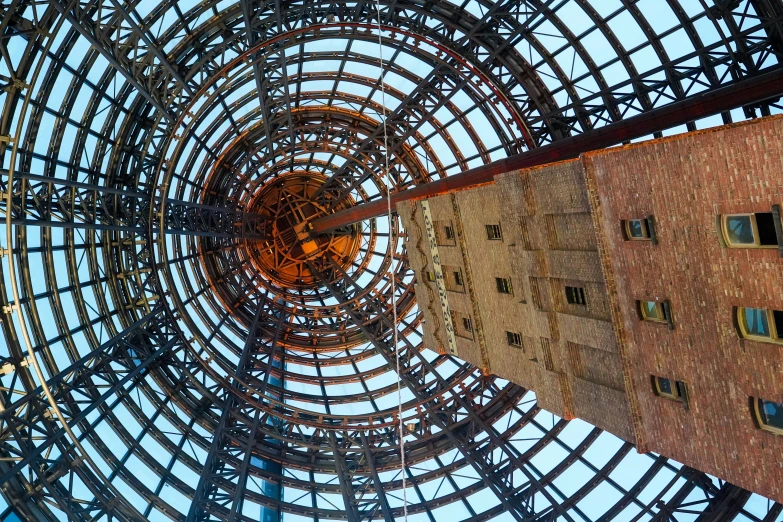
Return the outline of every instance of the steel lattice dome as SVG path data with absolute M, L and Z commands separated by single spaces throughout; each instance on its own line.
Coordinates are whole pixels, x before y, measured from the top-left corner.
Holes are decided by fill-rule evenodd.
M 297 221 L 384 198 L 387 190 L 403 190 L 627 118 L 774 68 L 783 53 L 783 7 L 778 0 L 398 0 L 367 1 L 7 0 L 0 8 L 0 188 L 3 232 L 0 236 L 0 304 L 2 308 L 0 443 L 0 520 L 403 520 L 403 491 L 410 520 L 781 520 L 781 506 L 655 454 L 638 455 L 630 444 L 579 421 L 568 422 L 538 408 L 534 393 L 422 347 L 421 323 L 399 220 L 369 219 L 323 237 L 310 251 L 293 246 Z M 780 111 L 774 103 L 738 109 L 687 125 L 690 130 Z M 397 382 L 401 383 L 406 467 L 399 451 Z

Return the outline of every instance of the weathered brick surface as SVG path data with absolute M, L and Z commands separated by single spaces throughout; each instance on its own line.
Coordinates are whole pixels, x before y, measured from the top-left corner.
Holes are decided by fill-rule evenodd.
M 719 237 L 718 216 L 724 213 L 768 212 L 773 204 L 783 203 L 783 118 L 773 118 L 584 155 L 583 159 L 589 182 L 598 195 L 600 233 L 607 244 L 606 260 L 617 282 L 617 298 L 643 431 L 644 447 L 777 500 L 783 500 L 783 437 L 755 428 L 748 404 L 750 396 L 783 402 L 783 346 L 740 340 L 734 326 L 733 309 L 737 306 L 783 309 L 783 262 L 776 250 L 724 248 Z M 636 299 L 670 299 L 676 329 L 640 321 L 635 310 Z M 654 395 L 650 382 L 651 374 L 684 381 L 689 389 L 690 409 Z M 654 215 L 659 243 L 623 241 L 620 220 Z
M 453 246 L 440 246 L 443 265 L 471 270 L 472 288 L 448 293 L 452 309 L 471 317 L 484 333 L 485 351 L 476 339 L 457 338 L 461 358 L 536 391 L 541 406 L 567 418 L 577 416 L 635 443 L 644 451 L 655 451 L 780 501 L 783 488 L 783 438 L 755 427 L 748 404 L 750 396 L 783 402 L 783 346 L 738 339 L 732 314 L 736 306 L 783 309 L 783 262 L 775 250 L 726 249 L 719 238 L 719 216 L 723 213 L 767 212 L 774 203 L 783 203 L 783 119 L 773 118 L 750 124 L 712 130 L 588 154 L 580 160 L 498 175 L 495 184 L 429 200 L 436 221 L 461 224 L 460 236 Z M 424 343 L 442 343 L 442 316 L 433 283 L 419 281 L 415 288 L 426 319 Z M 637 299 L 670 300 L 676 329 L 640 321 L 636 308 Z M 659 245 L 624 240 L 621 220 L 654 215 Z M 690 407 L 655 396 L 649 379 L 652 374 L 686 382 L 690 394 Z M 397 206 L 408 231 L 408 249 L 414 271 L 432 262 L 425 254 L 413 254 L 416 241 L 414 204 Z M 584 287 L 588 306 L 566 303 L 564 286 Z M 514 295 L 497 294 L 494 277 L 511 277 Z M 501 223 L 504 241 L 487 241 L 485 224 Z M 513 331 L 522 334 L 524 348 L 509 347 L 504 332 Z

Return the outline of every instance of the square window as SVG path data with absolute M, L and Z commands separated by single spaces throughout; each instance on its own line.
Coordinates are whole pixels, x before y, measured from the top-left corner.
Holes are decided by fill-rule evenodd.
M 565 288 L 566 295 L 566 299 L 569 304 L 586 305 L 586 302 L 584 288 L 567 286 Z
M 454 232 L 453 227 L 449 226 L 445 226 L 444 228 L 446 239 L 453 240 L 454 238 Z
M 666 395 L 674 395 L 674 389 L 670 380 L 671 379 L 658 377 L 657 379 L 658 389 L 659 393 Z
M 496 278 L 496 284 L 498 292 L 504 294 L 512 294 L 511 280 L 507 278 Z
M 461 271 L 454 271 L 453 274 L 454 274 L 454 278 L 455 284 L 459 286 L 463 286 L 463 280 Z
M 522 345 L 522 337 L 520 333 L 514 332 L 506 331 L 507 339 L 508 344 L 512 346 L 521 347 Z
M 435 273 L 431 271 L 428 271 L 427 274 L 427 280 L 433 282 L 436 280 Z
M 499 224 L 494 224 L 492 225 L 485 225 L 487 234 L 487 238 L 490 240 L 502 240 L 502 234 L 501 229 Z
M 463 321 L 463 326 L 466 331 L 472 331 L 472 322 L 470 318 L 466 317 L 464 317 L 462 321 Z

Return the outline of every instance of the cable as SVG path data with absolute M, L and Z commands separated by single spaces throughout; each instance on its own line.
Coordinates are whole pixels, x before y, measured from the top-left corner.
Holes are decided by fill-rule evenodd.
M 390 271 L 391 293 L 391 302 L 393 313 L 393 339 L 396 361 L 396 372 L 399 377 L 401 372 L 400 367 L 400 359 L 398 341 L 398 322 L 396 300 L 396 283 L 394 271 L 394 254 L 392 250 L 394 245 L 392 208 L 391 201 L 391 185 L 389 169 L 389 154 L 386 107 L 385 74 L 383 52 L 380 4 L 379 0 L 375 0 L 377 18 L 379 53 L 381 73 L 380 82 L 382 97 L 382 121 L 384 140 L 385 172 L 384 183 L 386 187 L 387 205 L 387 215 L 389 231 Z M 404 430 L 402 411 L 401 379 L 398 378 L 397 382 L 399 437 L 399 446 L 401 458 L 402 491 L 403 499 L 403 513 L 405 522 L 408 521 L 405 467 Z

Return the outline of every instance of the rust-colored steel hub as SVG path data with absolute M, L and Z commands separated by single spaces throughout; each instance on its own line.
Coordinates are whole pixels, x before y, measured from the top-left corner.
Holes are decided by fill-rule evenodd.
M 328 253 L 340 266 L 347 266 L 356 258 L 361 242 L 360 225 L 352 226 L 349 232 L 327 234 L 311 239 L 304 229 L 311 220 L 328 215 L 326 208 L 312 201 L 313 196 L 326 179 L 323 175 L 310 172 L 294 172 L 276 178 L 265 185 L 251 203 L 249 211 L 270 217 L 270 241 L 248 242 L 252 260 L 256 268 L 272 280 L 283 286 L 301 288 L 317 286 L 317 280 L 310 270 L 307 262 Z M 356 203 L 348 196 L 333 211 L 338 211 L 352 206 Z

